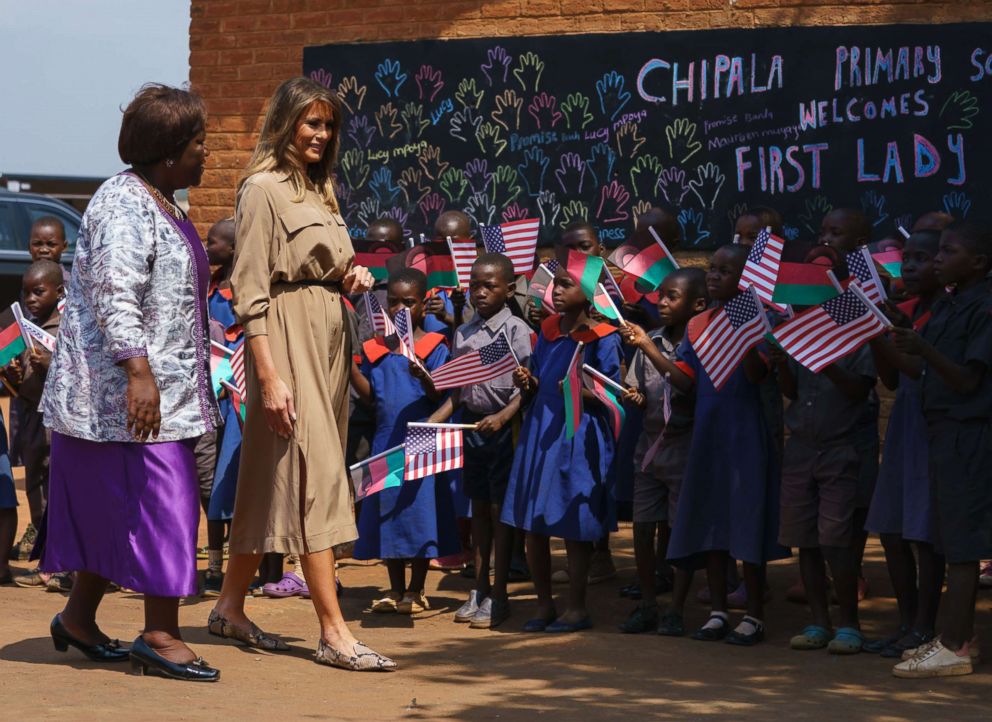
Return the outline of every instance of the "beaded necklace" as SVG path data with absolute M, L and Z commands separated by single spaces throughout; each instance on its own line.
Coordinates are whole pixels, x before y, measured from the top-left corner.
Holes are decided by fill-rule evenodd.
M 153 196 L 163 207 L 168 213 L 178 220 L 185 220 L 185 215 L 175 202 L 168 199 L 138 171 L 134 170 L 135 175 L 137 176 Z

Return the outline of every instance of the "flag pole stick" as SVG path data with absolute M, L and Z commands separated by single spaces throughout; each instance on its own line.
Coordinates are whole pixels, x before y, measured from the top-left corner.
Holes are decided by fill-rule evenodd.
M 427 428 L 450 429 L 456 429 L 475 430 L 479 424 L 446 423 L 414 422 L 408 422 L 408 428 Z
M 735 233 L 733 237 L 732 244 L 737 245 L 740 243 L 740 235 L 739 233 Z
M 848 286 L 870 310 L 885 327 L 891 329 L 894 325 L 868 298 L 859 284 L 855 282 Z
M 503 337 L 506 342 L 509 349 L 511 355 L 514 360 L 517 367 L 521 366 L 520 362 L 513 349 L 510 340 L 505 332 L 505 328 L 501 328 L 500 333 Z
M 29 350 L 34 351 L 35 347 L 33 340 L 30 334 L 26 332 L 23 323 L 23 314 L 19 302 L 15 302 L 10 306 L 17 322 L 19 331 Z
M 16 398 L 20 396 L 18 393 L 2 374 L 0 374 L 0 382 L 2 382 L 4 387 L 8 390 L 12 397 Z
M 222 352 L 227 356 L 233 355 L 233 350 L 229 349 L 225 346 L 215 341 L 211 340 L 210 343 L 212 348 L 215 348 Z
M 349 471 L 356 470 L 374 461 L 384 457 L 392 453 L 401 448 L 405 448 L 405 443 L 379 453 L 355 464 L 349 467 Z
M 579 341 L 568 366 L 569 371 L 572 368 L 576 361 L 576 360 L 584 345 L 584 342 Z
M 764 305 L 753 284 L 749 284 L 748 289 L 752 296 L 756 305 L 759 310 L 759 314 L 766 331 L 766 333 L 771 333 L 772 329 L 769 321 L 764 311 Z
M 627 392 L 627 388 L 611 379 L 587 364 L 583 364 L 582 369 L 586 372 L 622 394 Z
M 452 261 L 455 268 L 456 276 L 458 284 L 458 289 L 462 289 L 461 276 L 455 254 L 452 239 L 450 235 L 446 235 L 446 242 L 452 257 Z
M 673 265 L 675 269 L 679 269 L 680 266 L 671 253 L 653 226 L 649 226 L 649 231 L 653 238 L 662 249 L 668 259 Z
M 901 235 L 907 240 L 910 236 L 910 232 L 908 231 L 900 224 L 897 228 Z
M 621 325 L 626 328 L 628 325 L 612 298 L 607 291 L 603 283 L 599 283 L 598 287 L 601 293 L 605 296 L 614 312 L 617 314 L 617 317 Z
M 828 278 L 834 287 L 839 293 L 843 293 L 843 287 L 837 279 L 835 275 L 832 270 L 827 270 L 826 274 Z
M 867 245 L 860 247 L 859 251 L 862 255 L 865 261 L 873 280 L 879 291 L 882 301 L 888 300 L 887 294 L 877 271 L 874 259 L 872 257 Z

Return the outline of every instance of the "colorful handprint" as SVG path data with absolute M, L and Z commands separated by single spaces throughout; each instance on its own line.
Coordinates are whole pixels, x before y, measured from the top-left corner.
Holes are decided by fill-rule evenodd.
M 534 97 L 528 107 L 528 112 L 533 118 L 538 130 L 547 130 L 555 127 L 562 118 L 562 114 L 557 109 L 557 99 L 548 93 L 542 92 Z
M 505 84 L 507 80 L 510 66 L 513 60 L 502 46 L 496 46 L 487 50 L 487 60 L 480 67 L 487 80 L 489 85 L 492 86 L 497 82 Z
M 353 75 L 344 78 L 338 86 L 337 91 L 337 95 L 341 102 L 348 110 L 352 114 L 356 113 L 361 109 L 367 90 L 367 86 L 359 85 L 357 77 Z
M 519 56 L 517 66 L 512 73 L 520 85 L 524 93 L 537 93 L 539 89 L 540 81 L 545 65 L 538 55 L 533 52 L 528 52 Z
M 399 90 L 405 82 L 407 78 L 407 74 L 402 71 L 398 60 L 387 59 L 378 65 L 374 76 L 377 82 L 389 97 L 398 97 Z
M 418 88 L 418 95 L 419 99 L 433 102 L 437 95 L 444 86 L 441 71 L 430 65 L 423 64 L 414 78 Z
M 595 216 L 602 222 L 607 223 L 622 222 L 629 218 L 627 207 L 630 195 L 624 185 L 615 180 L 601 188 L 599 206 Z
M 607 73 L 596 83 L 596 88 L 599 99 L 600 109 L 607 119 L 612 121 L 629 101 L 631 97 L 630 92 L 624 89 L 625 81 L 623 76 L 614 70 Z

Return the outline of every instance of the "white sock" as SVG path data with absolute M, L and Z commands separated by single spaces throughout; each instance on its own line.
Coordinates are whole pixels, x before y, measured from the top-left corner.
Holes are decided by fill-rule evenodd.
M 749 636 L 753 634 L 763 627 L 763 622 L 751 616 L 745 616 L 737 626 L 734 631 L 739 634 Z
M 712 629 L 717 630 L 728 623 L 729 616 L 726 612 L 716 611 L 712 611 L 709 618 L 702 628 L 705 629 Z

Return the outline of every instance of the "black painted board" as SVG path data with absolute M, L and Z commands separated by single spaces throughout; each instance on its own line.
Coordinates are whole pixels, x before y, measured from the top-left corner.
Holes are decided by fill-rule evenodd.
M 531 216 L 542 218 L 542 237 L 550 241 L 568 221 L 585 218 L 597 226 L 608 245 L 615 245 L 630 234 L 637 213 L 655 203 L 677 207 L 687 249 L 709 249 L 731 240 L 734 221 L 746 206 L 770 205 L 784 214 L 787 238 L 813 239 L 826 209 L 846 206 L 861 208 L 872 218 L 876 241 L 927 210 L 943 209 L 959 217 L 989 216 L 992 197 L 992 23 L 712 30 L 326 45 L 304 50 L 304 73 L 339 92 L 345 104 L 339 175 L 345 217 L 356 236 L 378 215 L 396 216 L 409 234 L 427 233 L 442 209 L 464 209 L 478 224 Z

